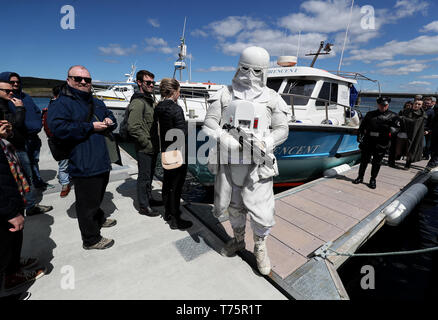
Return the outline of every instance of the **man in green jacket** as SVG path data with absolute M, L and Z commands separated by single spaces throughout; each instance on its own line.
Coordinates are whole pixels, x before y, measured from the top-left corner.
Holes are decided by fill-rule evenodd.
M 154 74 L 146 70 L 140 70 L 136 76 L 137 83 L 139 87 L 139 92 L 133 95 L 129 105 L 128 130 L 129 134 L 135 142 L 137 157 L 138 168 L 137 189 L 137 194 L 140 214 L 154 217 L 160 214 L 150 207 L 160 205 L 163 203 L 152 199 L 152 183 L 158 151 L 158 138 L 156 125 L 153 120 L 154 108 L 154 99 L 152 95 L 154 88 Z

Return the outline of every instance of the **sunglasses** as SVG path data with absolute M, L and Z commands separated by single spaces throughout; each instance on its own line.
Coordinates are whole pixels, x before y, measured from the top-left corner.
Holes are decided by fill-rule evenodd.
M 20 81 L 9 81 L 9 82 L 11 85 L 16 84 L 20 84 Z
M 13 93 L 13 90 L 11 89 L 6 89 L 0 88 L 0 90 L 4 91 L 7 95 L 8 94 Z
M 148 86 L 152 85 L 150 84 L 155 85 L 156 82 L 154 81 L 143 81 L 143 83 L 144 83 Z
M 88 84 L 90 84 L 92 81 L 92 79 L 88 77 L 74 76 L 68 76 L 68 77 L 73 79 L 74 81 L 79 83 L 83 80 Z

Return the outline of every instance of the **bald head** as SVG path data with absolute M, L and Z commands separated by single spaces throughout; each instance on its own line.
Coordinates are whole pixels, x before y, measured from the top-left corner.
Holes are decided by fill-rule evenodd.
M 88 70 L 83 66 L 79 65 L 75 65 L 75 66 L 70 67 L 68 71 L 67 81 L 68 85 L 78 90 L 85 92 L 91 92 L 91 76 Z

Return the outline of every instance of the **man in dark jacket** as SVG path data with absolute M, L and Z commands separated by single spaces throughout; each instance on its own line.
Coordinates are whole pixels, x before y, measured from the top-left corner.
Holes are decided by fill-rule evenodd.
M 30 96 L 22 91 L 22 81 L 20 75 L 14 72 L 9 72 L 9 81 L 12 86 L 14 93 L 14 97 L 23 101 L 24 107 L 26 110 L 25 125 L 27 133 L 26 142 L 26 149 L 30 162 L 30 166 L 32 173 L 32 181 L 31 181 L 35 188 L 41 188 L 43 189 L 55 187 L 43 181 L 40 174 L 39 165 L 39 156 L 42 143 L 38 135 L 42 128 L 41 111 Z M 11 101 L 9 105 L 13 111 L 14 107 Z
M 61 89 L 60 95 L 48 108 L 47 122 L 50 130 L 56 138 L 71 146 L 71 150 L 69 158 L 68 171 L 75 185 L 76 211 L 84 249 L 105 249 L 110 247 L 114 244 L 114 240 L 102 237 L 99 230 L 103 227 L 110 227 L 116 225 L 116 220 L 106 219 L 103 211 L 100 207 L 109 179 L 111 163 L 104 135 L 109 131 L 114 130 L 117 125 L 116 120 L 111 111 L 107 109 L 103 102 L 92 97 L 91 90 L 91 77 L 89 71 L 84 66 L 72 66 L 68 71 L 67 83 Z
M 36 266 L 39 260 L 33 258 L 21 259 L 20 255 L 22 247 L 24 222 L 24 211 L 25 207 L 23 195 L 20 193 L 26 191 L 18 188 L 18 182 L 22 187 L 24 183 L 24 177 L 19 175 L 19 163 L 13 148 L 6 140 L 1 140 L 8 138 L 12 132 L 10 123 L 5 120 L 0 120 L 0 220 L 0 279 L 5 290 L 10 290 L 44 275 L 45 269 L 39 268 L 40 269 L 29 270 L 29 268 Z M 11 167 L 14 167 L 15 176 L 12 174 Z
M 26 111 L 21 100 L 13 97 L 13 93 L 12 86 L 7 79 L 10 77 L 4 73 L 0 73 L 0 111 L 3 117 L 11 123 L 13 129 L 13 135 L 7 139 L 12 143 L 16 150 L 17 155 L 20 161 L 25 174 L 30 184 L 31 184 L 32 170 L 31 171 L 30 161 L 26 149 L 27 130 L 25 124 L 25 117 Z M 26 194 L 26 215 L 28 216 L 40 214 L 52 210 L 53 206 L 44 206 L 37 203 L 34 187 L 31 185 L 31 187 L 30 192 Z
M 372 189 L 376 189 L 376 178 L 380 169 L 382 159 L 389 148 L 391 143 L 391 135 L 394 135 L 400 127 L 400 121 L 398 115 L 388 109 L 391 98 L 377 98 L 378 110 L 368 112 L 360 124 L 358 137 L 360 144 L 360 148 L 362 152 L 361 158 L 361 162 L 357 179 L 352 182 L 356 184 L 362 183 L 366 169 L 366 168 L 372 157 L 373 158 L 372 163 L 371 178 L 368 186 Z
M 150 207 L 163 204 L 152 198 L 152 182 L 154 174 L 158 150 L 157 149 L 157 139 L 156 125 L 154 122 L 154 100 L 151 94 L 153 93 L 155 81 L 154 80 L 154 74 L 146 70 L 140 70 L 136 76 L 137 82 L 140 92 L 133 95 L 127 108 L 129 108 L 128 129 L 129 135 L 134 139 L 137 155 L 138 170 L 137 187 L 137 196 L 139 204 L 139 213 L 145 215 L 153 217 L 160 214 Z

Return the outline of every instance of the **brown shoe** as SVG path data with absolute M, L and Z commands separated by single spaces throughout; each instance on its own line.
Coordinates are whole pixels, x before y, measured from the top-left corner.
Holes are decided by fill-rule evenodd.
M 39 269 L 31 271 L 20 271 L 16 273 L 6 276 L 5 275 L 4 288 L 5 290 L 9 290 L 14 289 L 29 282 L 33 281 L 43 276 L 47 270 L 44 268 L 39 268 Z
M 66 197 L 69 193 L 71 189 L 71 188 L 70 184 L 66 184 L 68 185 L 63 185 L 62 188 L 60 195 L 61 199 L 62 198 Z
M 113 219 L 106 219 L 102 225 L 101 227 L 104 228 L 108 228 L 116 225 L 117 224 L 117 220 Z
M 83 248 L 87 250 L 94 249 L 99 249 L 101 250 L 109 248 L 113 246 L 114 242 L 114 240 L 113 239 L 109 239 L 102 237 L 100 241 L 94 245 L 88 246 L 83 245 Z

